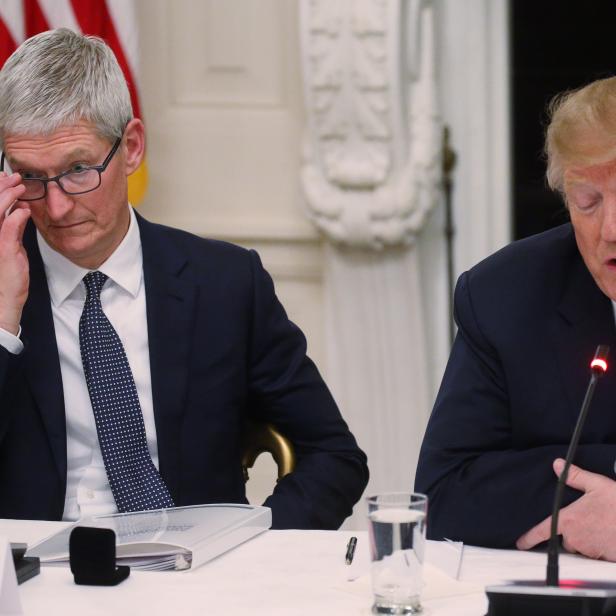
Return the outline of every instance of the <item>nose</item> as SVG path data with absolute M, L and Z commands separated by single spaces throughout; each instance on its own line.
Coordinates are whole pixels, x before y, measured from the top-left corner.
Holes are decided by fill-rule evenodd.
M 73 202 L 71 196 L 64 193 L 57 183 L 53 182 L 49 182 L 47 185 L 46 202 L 47 215 L 52 220 L 61 220 L 73 206 Z

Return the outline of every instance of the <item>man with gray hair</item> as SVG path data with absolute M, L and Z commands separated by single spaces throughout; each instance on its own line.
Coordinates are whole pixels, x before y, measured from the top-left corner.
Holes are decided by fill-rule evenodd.
M 144 125 L 133 116 L 127 86 L 113 53 L 101 40 L 61 29 L 40 34 L 23 43 L 0 70 L 0 139 L 2 147 L 0 191 L 0 518 L 75 519 L 89 515 L 215 502 L 246 502 L 240 455 L 241 429 L 248 418 L 264 420 L 276 424 L 296 448 L 297 468 L 281 480 L 265 503 L 272 508 L 274 528 L 337 528 L 350 513 L 367 482 L 367 463 L 312 362 L 307 358 L 305 337 L 288 319 L 255 252 L 146 222 L 128 204 L 127 177 L 139 167 L 144 155 Z
M 548 540 L 556 477 L 562 470 L 590 374 L 589 366 L 598 344 L 606 344 L 616 351 L 616 77 L 597 81 L 555 99 L 550 108 L 551 119 L 546 137 L 549 185 L 562 194 L 572 222 L 503 248 L 461 276 L 455 292 L 455 315 L 459 328 L 421 449 L 415 488 L 431 496 L 429 532 L 434 539 L 446 537 L 484 546 L 529 548 Z M 616 561 L 616 416 L 614 405 L 616 370 L 609 369 L 597 389 L 569 477 L 558 529 L 566 549 L 593 557 Z

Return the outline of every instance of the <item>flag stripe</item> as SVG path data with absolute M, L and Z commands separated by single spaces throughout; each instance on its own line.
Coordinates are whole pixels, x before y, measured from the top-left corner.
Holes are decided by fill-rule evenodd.
M 8 44 L 5 41 L 4 30 L 2 34 L 2 42 L 3 48 L 9 48 L 11 41 L 15 48 L 25 39 L 25 31 L 23 9 L 22 0 L 2 0 L 0 3 L 0 16 L 11 40 Z M 1 59 L 2 63 L 7 59 L 3 56 Z
M 28 38 L 40 32 L 45 31 L 50 29 L 50 27 L 37 1 L 38 0 L 24 0 L 25 30 L 25 36 Z
M 3 65 L 6 60 L 13 52 L 16 48 L 16 46 L 13 38 L 3 19 L 0 19 L 0 64 Z
M 127 80 L 135 117 L 141 117 L 140 107 L 134 79 L 107 8 L 106 2 L 98 0 L 71 0 L 72 7 L 77 21 L 83 33 L 97 35 L 104 39 L 114 52 Z
M 75 18 L 72 7 L 69 0 L 37 0 L 40 8 L 50 28 L 54 29 L 56 28 L 65 27 L 80 33 L 79 26 Z
M 132 77 L 136 78 L 138 74 L 139 42 L 137 25 L 138 21 L 134 2 L 128 2 L 125 0 L 106 0 L 107 8 L 122 46 Z

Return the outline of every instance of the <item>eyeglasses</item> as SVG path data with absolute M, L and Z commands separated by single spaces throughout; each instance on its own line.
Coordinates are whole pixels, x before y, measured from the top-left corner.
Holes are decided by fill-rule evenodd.
M 84 194 L 96 190 L 101 184 L 101 175 L 106 169 L 121 143 L 122 135 L 116 141 L 102 164 L 98 165 L 75 165 L 75 167 L 56 176 L 47 178 L 30 177 L 26 174 L 22 174 L 22 182 L 26 189 L 19 201 L 34 201 L 46 197 L 48 183 L 55 181 L 63 192 L 70 195 Z M 0 161 L 0 171 L 5 171 L 5 155 L 3 151 Z

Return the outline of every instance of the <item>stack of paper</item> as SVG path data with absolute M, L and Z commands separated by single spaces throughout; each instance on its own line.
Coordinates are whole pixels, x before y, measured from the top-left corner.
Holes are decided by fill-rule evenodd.
M 271 524 L 271 512 L 270 508 L 236 504 L 217 504 L 173 508 L 151 511 L 99 516 L 83 519 L 35 545 L 27 552 L 27 556 L 38 556 L 42 563 L 69 563 L 69 536 L 75 526 L 84 526 L 113 529 L 116 534 L 116 548 L 118 564 L 129 565 L 134 568 L 144 570 L 181 570 L 195 568 L 270 528 Z

